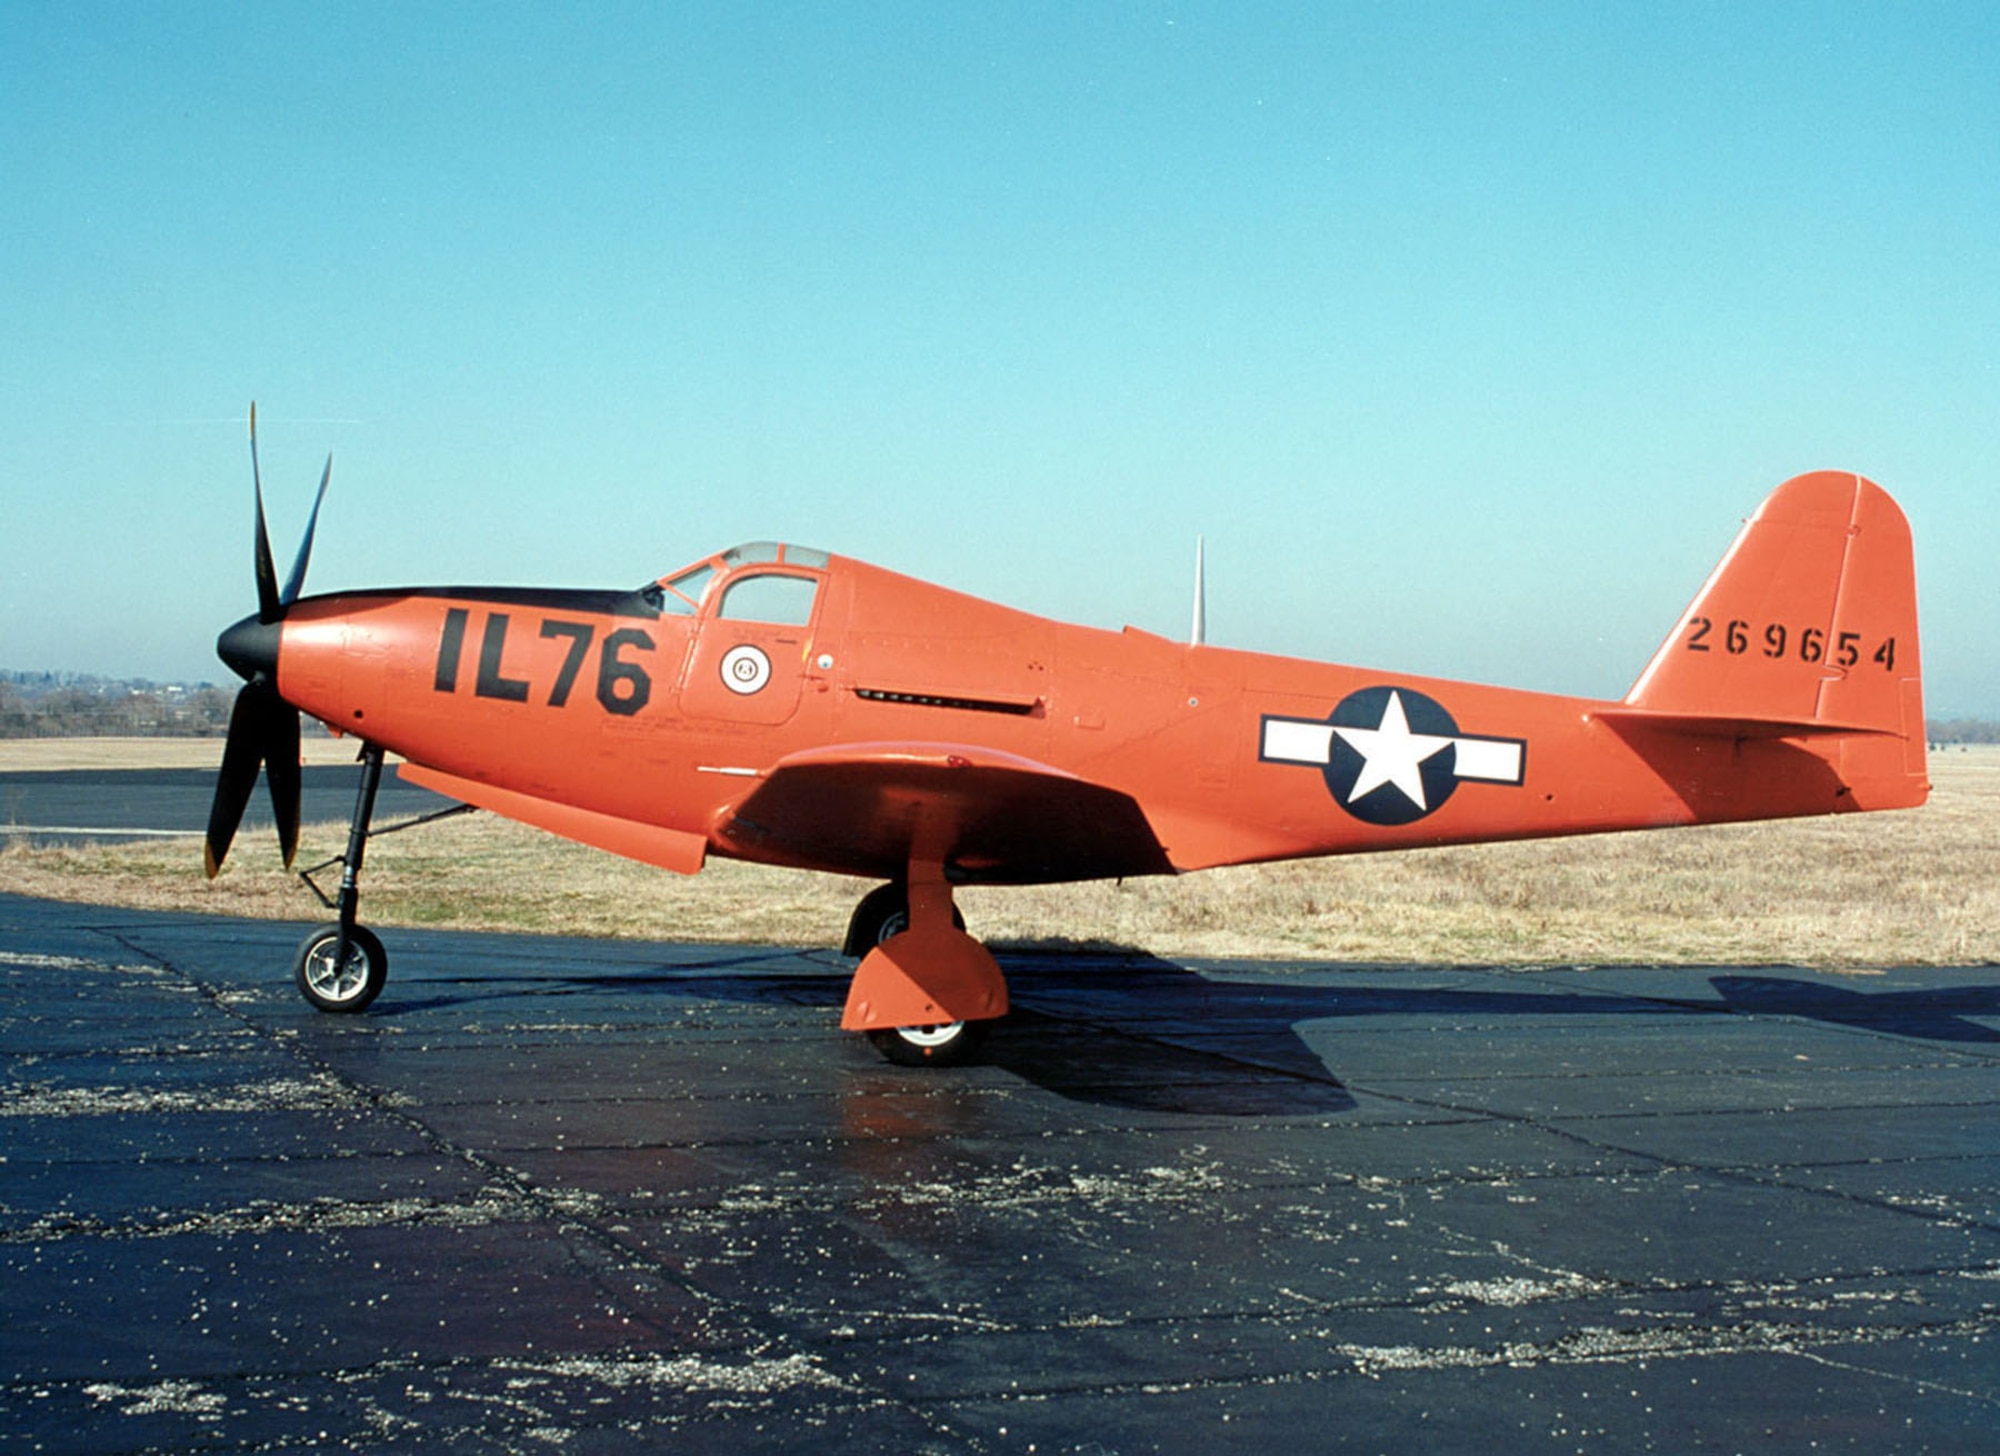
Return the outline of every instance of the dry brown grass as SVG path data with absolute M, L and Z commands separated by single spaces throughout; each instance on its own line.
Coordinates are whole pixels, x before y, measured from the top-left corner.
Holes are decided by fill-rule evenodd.
M 1532 964 L 1772 962 L 1839 967 L 1897 963 L 1967 964 L 2000 961 L 2000 749 L 1934 754 L 1932 803 L 1910 812 L 1354 857 L 1209 872 L 1181 878 L 1024 889 L 968 888 L 958 898 L 974 930 L 994 943 L 1121 946 L 1159 954 L 1335 958 L 1354 961 Z M 613 858 L 486 815 L 473 815 L 372 842 L 364 882 L 364 918 L 373 923 L 806 946 L 837 945 L 862 882 L 718 861 L 691 880 Z M 324 915 L 308 890 L 278 869 L 264 836 L 246 834 L 223 877 L 207 883 L 194 842 L 0 850 L 0 890 L 96 903 L 291 919 Z M 344 825 L 306 826 L 300 861 L 309 864 L 340 852 Z
M 72 737 L 32 739 L 0 739 L 0 772 L 216 768 L 222 759 L 223 739 L 215 738 Z M 302 760 L 309 765 L 336 765 L 356 761 L 357 741 L 310 733 L 302 738 Z

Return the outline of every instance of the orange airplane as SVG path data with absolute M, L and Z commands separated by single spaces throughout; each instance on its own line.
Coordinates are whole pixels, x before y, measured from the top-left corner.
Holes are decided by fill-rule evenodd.
M 846 952 L 860 956 L 840 1022 L 904 1064 L 959 1062 L 1009 1003 L 1002 970 L 956 915 L 956 887 L 1166 874 L 1319 855 L 1916 806 L 1928 795 L 1911 538 L 1903 513 L 1880 487 L 1849 472 L 1801 474 L 1771 493 L 1622 701 L 1573 698 L 1216 648 L 1195 642 L 1058 623 L 818 550 L 763 542 L 722 552 L 629 591 L 417 587 L 300 597 L 319 499 L 287 582 L 277 584 L 265 526 L 251 413 L 259 611 L 223 632 L 218 653 L 246 681 L 232 714 L 205 851 L 216 875 L 263 763 L 288 867 L 297 848 L 300 712 L 360 741 L 362 773 L 333 924 L 301 945 L 294 971 L 303 996 L 323 1011 L 360 1011 L 384 986 L 388 958 L 356 916 L 362 860 L 385 752 L 400 756 L 403 779 L 562 836 L 688 875 L 712 855 L 881 879 L 852 915 Z

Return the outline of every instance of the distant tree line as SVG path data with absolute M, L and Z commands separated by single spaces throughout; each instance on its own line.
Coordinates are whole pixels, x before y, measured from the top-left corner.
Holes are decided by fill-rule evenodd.
M 205 683 L 200 685 L 158 684 L 143 680 L 113 680 L 86 675 L 0 671 L 0 738 L 108 736 L 172 737 L 221 735 L 226 729 L 234 695 L 230 690 Z
M 1988 744 L 2000 742 L 2000 721 L 1969 718 L 1957 718 L 1944 720 L 1933 719 L 1927 724 L 1930 741 L 1935 744 Z

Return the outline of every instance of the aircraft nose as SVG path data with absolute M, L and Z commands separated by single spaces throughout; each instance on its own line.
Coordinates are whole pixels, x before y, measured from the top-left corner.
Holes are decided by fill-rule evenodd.
M 268 679 L 275 678 L 282 622 L 263 622 L 253 614 L 230 626 L 218 637 L 217 650 L 221 660 L 246 681 L 260 675 Z

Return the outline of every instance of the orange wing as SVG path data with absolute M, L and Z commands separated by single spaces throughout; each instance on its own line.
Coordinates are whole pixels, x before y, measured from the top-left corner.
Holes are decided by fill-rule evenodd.
M 809 749 L 786 756 L 719 821 L 711 837 L 716 845 L 741 858 L 889 879 L 901 878 L 915 858 L 943 864 L 955 880 L 991 883 L 1039 883 L 1172 872 L 1167 856 L 1137 802 L 1128 795 L 1017 755 L 970 745 L 919 743 L 848 744 Z
M 683 874 L 696 874 L 704 863 L 708 843 L 702 836 L 601 813 L 453 775 L 407 761 L 397 768 L 399 778 L 423 788 L 586 845 Z

